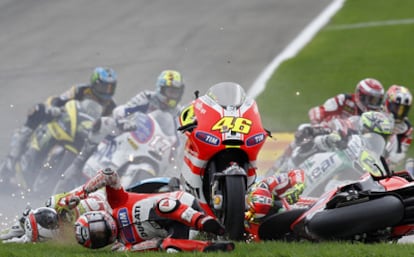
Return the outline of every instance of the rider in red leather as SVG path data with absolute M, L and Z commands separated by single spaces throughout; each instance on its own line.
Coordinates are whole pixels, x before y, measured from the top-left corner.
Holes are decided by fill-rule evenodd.
M 356 115 L 360 115 L 364 112 L 372 110 L 380 110 L 384 95 L 384 89 L 382 85 L 378 80 L 371 78 L 365 78 L 358 83 L 353 94 L 342 93 L 330 98 L 322 105 L 311 108 L 308 113 L 311 124 L 301 124 L 296 133 L 302 133 L 301 129 L 315 125 L 324 127 L 326 123 L 334 119 L 345 119 Z M 282 158 L 291 155 L 293 150 L 296 147 L 295 142 L 291 142 L 283 153 Z
M 213 242 L 188 239 L 189 228 L 219 235 L 223 235 L 225 231 L 223 226 L 215 219 L 198 210 L 198 202 L 191 194 L 181 191 L 162 193 L 142 194 L 126 192 L 121 185 L 118 173 L 110 169 L 101 170 L 78 190 L 65 197 L 66 202 L 72 202 L 76 199 L 85 199 L 91 193 L 101 188 L 105 187 L 108 202 L 112 209 L 112 213 L 102 212 L 89 212 L 80 216 L 75 224 L 75 229 L 77 241 L 84 246 L 90 248 L 100 248 L 117 241 L 112 250 L 123 251 L 146 251 L 155 250 L 178 251 L 230 251 L 234 249 L 234 244 L 230 242 Z
M 384 95 L 384 89 L 382 85 L 378 80 L 371 78 L 367 78 L 360 81 L 356 86 L 355 93 L 351 94 L 339 94 L 325 101 L 323 105 L 314 107 L 310 109 L 308 114 L 312 124 L 318 124 L 324 121 L 328 121 L 334 118 L 346 118 L 355 115 L 360 115 L 364 112 L 371 110 L 375 111 L 380 109 Z
M 395 169 L 398 165 L 402 164 L 408 150 L 411 144 L 412 140 L 413 129 L 411 123 L 408 118 L 408 114 L 412 104 L 412 95 L 408 88 L 400 85 L 392 85 L 387 91 L 385 96 L 384 107 L 385 112 L 392 116 L 394 122 L 393 135 L 388 142 L 385 155 L 388 163 L 391 169 Z
M 268 215 L 275 213 L 284 208 L 288 208 L 288 205 L 296 204 L 305 187 L 305 174 L 303 169 L 295 169 L 286 173 L 282 173 L 268 177 L 263 178 L 250 187 L 247 194 L 246 199 L 247 210 L 245 214 L 245 230 L 251 235 L 251 239 L 258 241 L 257 232 L 260 222 Z

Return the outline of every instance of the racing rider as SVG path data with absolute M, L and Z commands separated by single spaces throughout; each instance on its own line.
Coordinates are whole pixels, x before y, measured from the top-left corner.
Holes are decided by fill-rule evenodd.
M 89 84 L 81 84 L 73 86 L 59 96 L 52 96 L 47 99 L 45 103 L 37 103 L 29 112 L 24 125 L 13 134 L 10 146 L 10 151 L 6 159 L 5 166 L 4 168 L 11 174 L 14 169 L 16 162 L 21 155 L 32 133 L 37 126 L 43 122 L 48 122 L 53 118 L 59 116 L 61 112 L 60 108 L 67 102 L 74 99 L 78 100 L 89 99 L 95 100 L 104 107 L 102 115 L 106 116 L 111 115 L 113 110 L 116 106 L 113 97 L 117 84 L 117 74 L 112 68 L 96 67 L 93 71 Z
M 406 87 L 398 85 L 393 85 L 387 90 L 384 103 L 384 110 L 391 115 L 394 121 L 393 135 L 388 142 L 385 155 L 387 162 L 391 169 L 394 169 L 402 163 L 411 144 L 413 131 L 412 125 L 408 119 L 408 115 L 412 102 L 412 95 Z
M 178 105 L 183 95 L 185 86 L 180 72 L 173 70 L 164 70 L 159 74 L 156 84 L 156 91 L 144 91 L 139 93 L 129 100 L 126 104 L 117 106 L 114 110 L 112 117 L 103 117 L 95 122 L 91 133 L 81 152 L 70 166 L 66 170 L 67 177 L 71 177 L 73 174 L 77 174 L 83 165 L 96 148 L 96 147 L 107 135 L 116 136 L 126 131 L 136 130 L 136 120 L 133 114 L 137 112 L 147 113 L 159 109 L 166 112 L 170 112 L 175 118 L 179 109 Z M 63 177 L 59 184 L 66 184 Z M 170 125 L 175 126 L 175 124 Z
M 342 93 L 330 98 L 322 105 L 311 108 L 308 113 L 310 120 L 312 124 L 318 124 L 324 121 L 328 121 L 334 118 L 345 118 L 356 115 L 360 115 L 364 112 L 372 110 L 376 111 L 380 110 L 384 94 L 384 89 L 382 85 L 378 80 L 371 78 L 366 78 L 357 83 L 354 94 Z
M 260 222 L 268 215 L 274 214 L 286 207 L 285 201 L 290 205 L 295 204 L 299 199 L 305 188 L 305 175 L 304 170 L 298 169 L 294 169 L 286 173 L 282 173 L 261 179 L 250 187 L 247 193 L 246 200 L 245 227 L 250 236 L 250 238 L 256 241 L 259 240 L 257 236 L 257 232 Z
M 65 225 L 73 225 L 76 220 L 80 215 L 89 211 L 112 211 L 106 200 L 106 196 L 104 190 L 99 190 L 89 195 L 88 198 L 78 201 L 74 198 L 72 202 L 66 202 L 66 196 L 72 195 L 72 192 L 59 194 L 51 196 L 47 201 L 45 207 L 41 207 L 36 209 L 26 208 L 19 220 L 11 227 L 2 231 L 0 235 L 0 239 L 5 243 L 18 243 L 41 242 L 53 239 L 61 238 L 65 231 Z M 59 222 L 56 224 L 55 219 Z M 76 189 L 72 191 L 76 193 Z
M 118 251 L 141 251 L 164 250 L 168 252 L 187 251 L 231 251 L 235 248 L 233 242 L 217 242 L 194 240 L 189 240 L 189 228 L 222 236 L 225 232 L 224 227 L 215 219 L 198 210 L 199 206 L 197 201 L 191 194 L 181 191 L 151 194 L 126 192 L 122 186 L 117 172 L 110 169 L 100 170 L 100 171 L 77 191 L 65 198 L 67 202 L 72 202 L 76 199 L 85 199 L 90 194 L 101 188 L 105 187 L 108 202 L 112 209 L 112 213 L 104 212 L 89 212 L 80 216 L 75 224 L 76 240 L 83 246 L 94 249 L 106 246 L 118 240 L 112 249 Z

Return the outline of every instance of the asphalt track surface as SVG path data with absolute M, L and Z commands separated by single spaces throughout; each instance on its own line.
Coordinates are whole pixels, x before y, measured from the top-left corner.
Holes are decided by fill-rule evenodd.
M 331 1 L 327 0 L 260 0 L 256 1 L 238 0 L 219 1 L 215 0 L 154 0 L 150 1 L 136 0 L 113 1 L 109 0 L 68 1 L 58 0 L 0 0 L 0 87 L 2 91 L 0 95 L 0 116 L 2 121 L 0 129 L 0 156 L 6 155 L 13 130 L 23 125 L 28 109 L 48 96 L 59 94 L 74 84 L 87 82 L 94 66 L 110 66 L 118 72 L 119 82 L 115 98 L 118 103 L 123 103 L 139 91 L 154 88 L 156 77 L 162 69 L 176 69 L 182 72 L 186 83 L 186 90 L 183 102 L 191 101 L 195 90 L 206 91 L 209 86 L 222 81 L 234 81 L 242 85 L 247 91 L 262 71 Z M 44 199 L 27 199 L 11 198 L 3 192 L 1 197 L 0 221 L 3 226 L 21 212 L 28 202 L 35 208 L 43 203 Z

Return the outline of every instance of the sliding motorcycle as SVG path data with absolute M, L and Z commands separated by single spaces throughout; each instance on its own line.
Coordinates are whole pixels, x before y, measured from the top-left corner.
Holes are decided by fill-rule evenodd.
M 358 159 L 359 168 L 367 172 L 359 180 L 338 187 L 325 193 L 313 202 L 300 208 L 293 208 L 265 217 L 259 228 L 258 233 L 260 240 L 294 240 L 327 241 L 331 240 L 342 241 L 357 241 L 366 243 L 379 242 L 395 242 L 405 236 L 414 233 L 414 176 L 407 170 L 393 172 L 389 170 L 384 158 L 367 150 L 362 152 Z M 376 134 L 370 134 L 369 140 L 374 144 L 385 143 L 384 139 Z
M 182 168 L 181 176 L 184 183 L 185 190 L 199 198 L 203 209 L 209 214 L 216 217 L 225 225 L 228 237 L 235 240 L 242 240 L 244 236 L 244 225 L 245 197 L 246 190 L 256 177 L 256 162 L 257 156 L 269 133 L 262 126 L 259 110 L 254 100 L 246 98 L 244 91 L 239 84 L 224 81 L 210 88 L 205 95 L 198 97 L 197 91 L 195 100 L 180 113 L 180 129 L 187 138 L 184 153 L 184 164 Z

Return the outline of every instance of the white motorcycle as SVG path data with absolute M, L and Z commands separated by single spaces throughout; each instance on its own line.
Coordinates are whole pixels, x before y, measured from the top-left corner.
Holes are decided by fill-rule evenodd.
M 177 147 L 179 144 L 179 138 L 177 132 L 173 115 L 167 112 L 157 110 L 147 114 L 138 112 L 129 117 L 135 119 L 136 129 L 132 131 L 125 132 L 117 136 L 108 136 L 98 144 L 96 151 L 88 158 L 81 171 L 75 178 L 72 174 L 70 178 L 65 178 L 65 185 L 59 185 L 58 191 L 63 188 L 73 188 L 82 184 L 95 175 L 98 170 L 105 168 L 111 168 L 118 171 L 121 178 L 121 184 L 126 188 L 139 181 L 144 179 L 163 176 L 168 177 L 173 177 L 179 174 L 176 161 Z
M 385 147 L 385 142 L 382 138 L 381 133 L 391 133 L 391 127 L 384 125 L 382 131 L 378 130 L 377 133 L 367 133 L 361 134 L 357 133 L 353 134 L 348 137 L 346 147 L 342 149 L 333 149 L 332 151 L 315 153 L 303 159 L 295 159 L 295 152 L 300 151 L 302 146 L 296 147 L 288 158 L 276 161 L 274 166 L 267 172 L 266 177 L 278 173 L 286 172 L 291 169 L 303 169 L 305 172 L 306 187 L 302 195 L 306 196 L 317 197 L 321 196 L 323 193 L 342 185 L 358 179 L 365 173 L 364 164 L 360 162 L 361 156 L 368 151 L 373 152 L 378 156 L 383 155 Z

